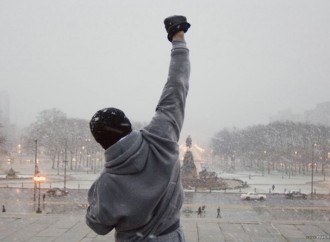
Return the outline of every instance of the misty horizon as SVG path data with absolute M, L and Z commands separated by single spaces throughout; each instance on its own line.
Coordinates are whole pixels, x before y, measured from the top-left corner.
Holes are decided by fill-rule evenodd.
M 271 117 L 284 110 L 290 109 L 299 114 L 315 108 L 317 104 L 329 102 L 330 50 L 329 1 L 294 0 L 290 1 L 214 1 L 169 1 L 160 3 L 147 0 L 136 2 L 92 1 L 31 1 L 4 1 L 0 3 L 1 38 L 0 53 L 0 90 L 7 92 L 10 97 L 10 122 L 23 127 L 34 121 L 38 112 L 56 107 L 70 118 L 90 119 L 96 111 L 105 107 L 116 107 L 122 109 L 130 120 L 137 122 L 150 122 L 167 77 L 171 46 L 167 39 L 163 19 L 174 14 L 184 14 L 192 25 L 186 36 L 187 44 L 190 50 L 191 62 L 190 90 L 187 98 L 186 113 L 181 139 L 190 134 L 194 140 L 206 142 L 218 131 L 226 127 L 244 128 L 251 125 L 268 123 Z
M 209 137 L 205 136 L 202 135 L 197 132 L 191 132 L 183 135 L 185 135 L 186 136 L 181 135 L 180 140 L 183 144 L 185 140 L 188 135 L 194 136 L 193 137 L 195 142 L 197 140 L 198 143 L 203 145 L 207 145 L 207 144 L 216 133 L 223 129 L 230 128 L 236 128 L 243 129 L 248 127 L 249 126 L 254 126 L 262 124 L 268 124 L 274 121 L 275 120 L 271 120 L 271 118 L 275 118 L 277 122 L 278 121 L 283 121 L 279 119 L 276 119 L 277 117 L 276 116 L 282 114 L 280 113 L 298 115 L 303 115 L 305 111 L 309 111 L 312 109 L 306 110 L 301 110 L 301 112 L 295 112 L 295 110 L 290 109 L 280 110 L 277 114 L 272 115 L 266 122 L 259 122 L 248 124 L 244 126 L 234 126 L 219 127 L 217 130 L 216 128 L 212 134 L 211 132 Z M 51 108 L 49 108 L 44 110 L 40 110 L 36 115 L 35 118 L 28 123 L 23 123 L 19 124 L 10 122 L 11 124 L 16 125 L 20 129 L 28 127 L 29 125 L 33 123 L 37 120 L 37 116 L 43 111 L 47 110 L 56 109 L 63 112 L 63 111 L 55 107 Z M 75 119 L 75 118 L 79 119 L 83 119 L 88 121 L 91 119 L 79 117 L 73 117 L 66 113 L 65 112 L 66 117 Z M 132 120 L 130 121 L 142 124 L 145 124 L 149 121 L 145 120 Z M 318 103 L 314 108 L 318 105 L 324 103 Z M 5 91 L 0 91 L 0 93 Z M 330 102 L 324 102 L 326 103 L 330 103 Z

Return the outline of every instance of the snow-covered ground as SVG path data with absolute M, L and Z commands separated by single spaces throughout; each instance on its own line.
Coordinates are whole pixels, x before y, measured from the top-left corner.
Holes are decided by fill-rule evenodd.
M 256 191 L 262 193 L 267 193 L 271 192 L 282 193 L 287 190 L 300 190 L 306 193 L 311 193 L 311 176 L 294 175 L 290 177 L 285 174 L 282 179 L 282 174 L 267 174 L 263 175 L 259 173 L 246 172 L 226 173 L 218 172 L 218 176 L 225 179 L 239 179 L 247 183 L 249 186 L 243 189 L 228 190 L 225 192 L 239 192 Z M 12 164 L 5 164 L 0 167 L 0 187 L 22 187 L 31 188 L 34 186 L 33 182 L 34 164 L 25 164 L 16 163 Z M 102 168 L 97 168 L 95 171 L 91 169 L 88 170 L 72 171 L 67 167 L 66 187 L 70 189 L 88 189 L 94 180 L 98 177 L 99 173 Z M 59 171 L 56 169 L 51 169 L 50 163 L 42 163 L 38 165 L 41 175 L 46 177 L 46 181 L 40 185 L 44 188 L 51 187 L 64 187 L 64 170 L 62 166 Z M 313 190 L 315 189 L 316 193 L 325 194 L 330 194 L 330 176 L 326 177 L 325 182 L 323 176 L 315 175 L 313 181 Z M 5 171 L 10 169 L 11 167 L 18 172 L 18 177 L 25 177 L 22 179 L 8 180 L 4 179 L 5 175 Z M 271 190 L 272 185 L 276 185 L 274 191 Z M 211 167 L 208 171 L 212 171 Z
M 12 164 L 5 164 L 0 167 L 0 187 L 16 187 L 33 188 L 34 186 L 33 180 L 34 172 L 34 164 L 26 164 L 14 163 Z M 101 168 L 96 169 L 95 171 L 91 169 L 87 169 L 78 171 L 71 171 L 67 166 L 66 175 L 66 188 L 73 189 L 89 189 L 92 183 L 98 176 Z M 64 168 L 60 166 L 60 169 L 51 169 L 51 163 L 41 163 L 37 166 L 39 167 L 40 175 L 46 177 L 46 181 L 41 184 L 41 187 L 46 188 L 55 187 L 64 188 Z M 17 176 L 22 179 L 5 179 L 5 171 L 10 169 L 11 167 L 17 172 Z
M 274 192 L 277 193 L 282 193 L 288 190 L 299 190 L 306 193 L 311 193 L 311 176 L 307 176 L 297 175 L 292 176 L 284 175 L 282 179 L 282 174 L 267 174 L 263 175 L 259 173 L 250 173 L 250 175 L 248 171 L 244 172 L 230 173 L 220 173 L 219 177 L 226 179 L 239 179 L 247 183 L 249 186 L 248 188 L 240 189 L 245 192 L 248 191 L 252 191 L 256 190 L 257 192 L 266 193 Z M 325 194 L 330 194 L 330 178 L 328 177 L 324 180 L 323 176 L 318 175 L 313 177 L 313 189 L 316 193 Z M 275 187 L 274 191 L 272 191 L 272 185 L 276 186 Z

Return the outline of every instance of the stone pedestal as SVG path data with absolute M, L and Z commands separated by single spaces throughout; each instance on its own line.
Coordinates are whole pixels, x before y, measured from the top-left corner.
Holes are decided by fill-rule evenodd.
M 186 178 L 191 179 L 197 179 L 197 170 L 195 165 L 193 156 L 192 152 L 188 150 L 185 154 L 184 157 L 183 164 L 181 168 L 181 175 L 184 180 Z

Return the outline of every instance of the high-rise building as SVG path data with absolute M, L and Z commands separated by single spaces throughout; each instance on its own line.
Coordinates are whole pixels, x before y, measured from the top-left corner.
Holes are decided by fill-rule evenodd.
M 317 104 L 315 109 L 306 111 L 305 113 L 305 117 L 307 122 L 315 124 L 319 124 L 323 125 L 330 126 L 330 102 L 326 102 L 318 104 Z
M 271 123 L 272 122 L 277 121 L 287 121 L 285 120 L 296 122 L 305 122 L 313 124 L 320 125 L 330 126 L 330 102 L 323 102 L 325 103 L 321 103 L 317 104 L 315 108 L 310 110 L 305 111 L 303 114 L 296 114 L 291 111 L 292 110 L 287 110 L 279 112 L 275 115 L 270 118 Z
M 305 122 L 305 118 L 303 114 L 292 113 L 294 112 L 290 109 L 286 110 L 284 110 L 279 112 L 275 115 L 271 117 L 270 118 L 270 122 L 279 121 L 287 121 L 287 120 L 295 122 Z

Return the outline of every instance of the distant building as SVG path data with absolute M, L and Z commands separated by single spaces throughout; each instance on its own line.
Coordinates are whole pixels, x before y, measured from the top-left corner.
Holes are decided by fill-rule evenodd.
M 312 110 L 309 110 L 305 112 L 305 116 L 306 122 L 315 124 L 319 124 L 323 125 L 330 126 L 330 102 L 327 102 L 323 103 L 317 104 L 316 108 Z
M 293 113 L 291 109 L 281 111 L 279 112 L 275 115 L 270 118 L 270 122 L 281 121 L 282 121 L 304 122 L 314 124 L 319 124 L 327 126 L 330 126 L 330 102 L 325 102 L 323 103 L 317 104 L 315 108 L 310 110 L 305 111 L 303 114 L 299 114 Z
M 280 121 L 287 121 L 287 120 L 295 122 L 305 122 L 305 119 L 304 114 L 299 114 L 293 113 L 293 111 L 289 109 L 285 110 L 284 110 L 277 113 L 277 115 L 271 117 L 270 120 L 271 122 Z

